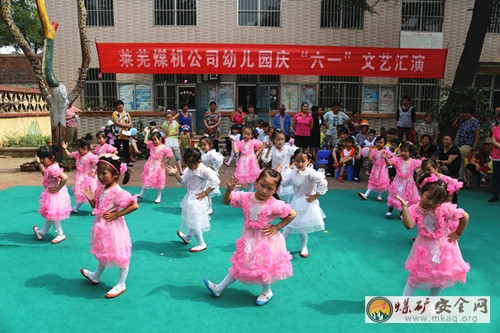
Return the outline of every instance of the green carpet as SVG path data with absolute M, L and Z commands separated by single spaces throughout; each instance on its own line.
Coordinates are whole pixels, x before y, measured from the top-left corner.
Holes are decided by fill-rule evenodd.
M 327 233 L 319 232 L 309 235 L 309 259 L 299 257 L 300 242 L 298 236 L 291 236 L 287 244 L 293 255 L 294 276 L 273 285 L 274 298 L 265 307 L 258 307 L 253 304 L 261 288 L 234 282 L 219 299 L 213 299 L 201 280 L 204 276 L 218 283 L 227 273 L 235 241 L 240 235 L 242 227 L 242 210 L 222 205 L 220 197 L 215 199 L 210 231 L 204 235 L 208 246 L 207 251 L 191 254 L 175 235 L 180 223 L 180 202 L 185 192 L 183 188 L 166 188 L 163 193 L 163 201 L 159 206 L 153 203 L 155 191 L 148 191 L 138 210 L 126 217 L 133 241 L 133 252 L 126 293 L 115 299 L 105 299 L 104 295 L 118 280 L 118 268 L 106 269 L 99 285 L 92 285 L 80 275 L 79 268 L 95 269 L 96 261 L 89 251 L 90 230 L 93 222 L 90 205 L 84 205 L 79 213 L 62 222 L 67 240 L 52 246 L 53 231 L 41 242 L 36 241 L 32 231 L 32 225 L 42 226 L 44 222 L 37 212 L 41 187 L 14 187 L 0 192 L 0 258 L 2 265 L 0 272 L 0 332 L 182 332 L 311 332 L 315 331 L 342 332 L 439 332 L 446 328 L 457 332 L 500 332 L 499 254 L 498 245 L 500 204 L 486 202 L 489 194 L 479 191 L 461 191 L 460 204 L 471 216 L 470 223 L 460 242 L 462 255 L 472 265 L 467 282 L 443 291 L 444 296 L 491 296 L 491 324 L 364 324 L 364 297 L 370 295 L 401 295 L 407 276 L 403 266 L 417 230 L 405 230 L 398 218 L 385 219 L 386 203 L 377 202 L 374 195 L 365 203 L 351 190 L 331 190 L 319 200 L 326 215 Z M 136 194 L 139 188 L 126 188 Z M 422 290 L 415 295 L 426 295 Z

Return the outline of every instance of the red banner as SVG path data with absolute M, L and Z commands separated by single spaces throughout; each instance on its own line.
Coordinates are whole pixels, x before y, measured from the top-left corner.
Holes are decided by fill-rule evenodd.
M 345 76 L 413 78 L 444 78 L 447 50 L 443 49 L 378 48 L 366 47 L 338 46 L 241 44 L 193 44 L 171 43 L 98 43 L 97 48 L 102 73 L 171 74 L 246 74 L 291 75 Z

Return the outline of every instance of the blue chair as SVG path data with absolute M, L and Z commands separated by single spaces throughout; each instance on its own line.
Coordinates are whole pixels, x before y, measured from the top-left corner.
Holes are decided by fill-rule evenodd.
M 328 157 L 331 153 L 331 151 L 329 150 L 319 150 L 318 152 L 316 164 L 316 169 L 318 169 L 319 164 L 326 165 L 328 164 Z

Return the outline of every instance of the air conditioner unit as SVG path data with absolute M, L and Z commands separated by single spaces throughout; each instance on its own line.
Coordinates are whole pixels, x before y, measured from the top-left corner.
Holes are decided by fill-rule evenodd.
M 217 74 L 208 74 L 208 80 L 211 81 L 219 81 L 219 75 Z

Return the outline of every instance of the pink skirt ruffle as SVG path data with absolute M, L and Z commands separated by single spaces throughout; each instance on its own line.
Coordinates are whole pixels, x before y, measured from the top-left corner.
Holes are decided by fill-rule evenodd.
M 414 243 L 409 256 L 405 264 L 405 268 L 409 271 L 410 275 L 407 280 L 408 284 L 419 289 L 440 288 L 446 288 L 452 286 L 458 282 L 466 283 L 466 276 L 470 269 L 470 265 L 463 260 L 459 247 L 457 243 L 449 243 L 446 237 L 438 239 L 429 239 L 418 235 Z
M 157 160 L 148 160 L 144 166 L 142 177 L 142 187 L 147 189 L 151 188 L 160 189 L 164 189 L 165 187 L 166 176 L 165 171 L 161 166 L 161 162 Z
M 229 268 L 229 273 L 236 279 L 245 284 L 257 284 L 259 285 L 270 284 L 276 281 L 285 279 L 293 275 L 293 271 L 291 261 L 292 257 L 286 248 L 286 243 L 284 238 L 281 233 L 277 233 L 271 237 L 264 234 L 262 229 L 255 229 L 243 228 L 242 237 L 236 241 L 236 250 L 231 259 L 233 266 Z
M 97 217 L 91 232 L 91 247 L 90 251 L 96 258 L 100 264 L 107 267 L 116 266 L 120 268 L 124 268 L 128 266 L 130 262 L 132 243 L 131 245 L 130 233 L 123 217 L 117 219 L 107 223 L 102 217 Z
M 367 188 L 373 191 L 380 192 L 384 192 L 388 190 L 390 186 L 390 180 L 388 174 L 387 168 L 382 165 L 376 165 L 374 164 L 371 170 Z
M 52 221 L 60 221 L 66 219 L 70 217 L 71 207 L 71 201 L 67 187 L 63 186 L 57 193 L 51 194 L 48 189 L 44 189 L 40 197 L 40 207 L 39 212 L 43 218 Z
M 251 183 L 255 182 L 259 175 L 261 171 L 257 161 L 255 155 L 251 154 L 252 155 L 241 155 L 236 168 L 234 176 L 238 178 L 238 184 L 244 184 Z
M 96 176 L 92 177 L 85 173 L 79 173 L 75 174 L 74 185 L 72 189 L 75 197 L 75 201 L 78 203 L 89 203 L 84 193 L 85 188 L 90 188 L 91 191 L 95 193 L 97 186 L 98 181 Z
M 401 196 L 404 200 L 408 201 L 408 206 L 415 204 L 420 200 L 420 195 L 419 195 L 417 187 L 413 178 L 401 178 L 396 176 L 389 189 L 388 200 L 387 204 L 389 207 L 393 207 L 398 210 L 401 210 L 401 203 L 396 197 L 397 195 Z

